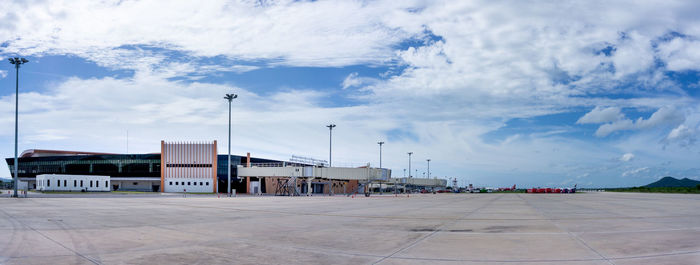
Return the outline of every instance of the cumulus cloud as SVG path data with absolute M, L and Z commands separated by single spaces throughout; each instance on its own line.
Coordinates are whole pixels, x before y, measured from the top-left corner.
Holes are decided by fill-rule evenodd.
M 599 163 L 632 148 L 616 148 L 615 143 L 597 145 L 561 134 L 553 135 L 521 133 L 522 137 L 492 145 L 482 140 L 484 135 L 502 128 L 508 120 L 563 113 L 582 108 L 596 107 L 578 120 L 577 124 L 602 124 L 595 135 L 602 137 L 621 130 L 638 130 L 669 126 L 679 131 L 669 133 L 668 139 L 681 139 L 688 133 L 678 127 L 684 115 L 693 115 L 697 100 L 678 91 L 678 85 L 663 73 L 697 69 L 696 42 L 700 33 L 694 1 L 582 1 L 578 2 L 414 1 L 212 1 L 163 3 L 156 1 L 56 1 L 40 2 L 9 1 L 0 12 L 0 29 L 0 54 L 77 56 L 109 68 L 134 70 L 135 75 L 124 78 L 74 78 L 58 81 L 40 92 L 24 94 L 23 115 L 36 124 L 23 123 L 26 139 L 37 145 L 118 148 L 122 136 L 118 133 L 129 127 L 132 136 L 140 134 L 133 128 L 140 127 L 144 153 L 157 150 L 157 140 L 183 137 L 224 139 L 225 106 L 220 97 L 209 96 L 227 92 L 234 84 L 199 81 L 204 76 L 227 72 L 239 73 L 261 68 L 310 66 L 317 67 L 377 66 L 390 68 L 378 78 L 349 73 L 341 83 L 346 95 L 359 100 L 357 106 L 329 107 L 320 103 L 331 96 L 322 89 L 297 88 L 273 89 L 265 98 L 244 87 L 236 87 L 241 99 L 234 107 L 234 146 L 283 159 L 303 146 L 310 155 L 325 156 L 326 131 L 310 129 L 327 122 L 337 122 L 340 156 L 346 160 L 375 156 L 376 138 L 389 138 L 385 151 L 402 155 L 387 156 L 385 163 L 397 169 L 404 167 L 406 149 L 432 156 L 436 164 L 445 161 L 441 168 L 453 175 L 472 174 L 486 180 L 502 173 L 503 163 L 534 173 L 546 167 L 553 177 L 571 172 L 573 177 L 583 173 L 574 165 Z M 11 96 L 2 94 L 0 124 L 11 128 Z M 633 120 L 625 117 L 621 109 L 657 110 L 650 118 Z M 697 162 L 697 154 L 680 150 L 673 160 Z M 660 141 L 643 137 L 634 146 Z M 171 82 L 171 78 L 185 78 L 193 82 Z M 651 151 L 637 153 L 635 160 L 640 160 Z M 351 87 L 362 87 L 362 93 L 355 94 Z M 49 134 L 68 137 L 49 140 Z M 669 38 L 670 32 L 683 37 Z
M 619 160 L 623 162 L 628 162 L 635 158 L 634 154 L 630 153 L 626 153 L 622 155 L 619 159 Z
M 361 78 L 357 72 L 354 72 L 350 74 L 343 80 L 342 84 L 342 88 L 345 89 L 352 87 L 359 87 L 365 85 L 373 84 L 378 82 L 380 81 L 376 78 L 362 77 Z
M 663 142 L 666 144 L 676 143 L 682 146 L 689 146 L 694 145 L 697 140 L 698 130 L 687 126 L 684 124 L 682 124 L 670 131 L 666 138 Z
M 316 66 L 336 66 L 363 63 L 381 63 L 392 58 L 391 47 L 402 40 L 420 33 L 420 28 L 398 27 L 387 24 L 387 19 L 394 16 L 405 16 L 409 9 L 421 8 L 410 1 L 395 2 L 391 1 L 368 4 L 352 1 L 278 1 L 261 4 L 255 1 L 220 1 L 167 3 L 167 8 L 159 1 L 59 1 L 42 4 L 31 4 L 23 2 L 10 2 L 5 5 L 6 16 L 21 13 L 16 19 L 6 20 L 7 27 L 0 27 L 0 36 L 7 38 L 0 41 L 8 44 L 2 49 L 8 53 L 21 53 L 25 55 L 46 54 L 73 54 L 98 60 L 108 60 L 111 54 L 118 53 L 125 47 L 141 46 L 163 48 L 185 52 L 197 56 L 223 56 L 240 59 L 266 59 L 281 64 Z
M 673 71 L 700 70 L 700 65 L 696 62 L 700 61 L 700 42 L 696 39 L 690 39 L 679 37 L 677 37 L 668 42 L 661 43 L 658 48 L 660 57 L 666 62 L 668 69 Z
M 604 124 L 599 127 L 595 134 L 596 136 L 603 137 L 608 135 L 616 131 L 629 130 L 639 130 L 652 128 L 663 125 L 674 125 L 681 123 L 685 120 L 685 116 L 673 108 L 667 107 L 663 107 L 654 112 L 647 120 L 641 117 L 634 121 L 628 119 L 618 120 L 611 123 Z
M 7 71 L 3 70 L 0 70 L 0 79 L 5 78 L 7 75 Z
M 579 124 L 597 124 L 617 121 L 623 119 L 625 116 L 621 113 L 621 109 L 618 107 L 611 107 L 603 108 L 597 105 L 594 109 L 587 113 L 579 119 L 576 123 Z

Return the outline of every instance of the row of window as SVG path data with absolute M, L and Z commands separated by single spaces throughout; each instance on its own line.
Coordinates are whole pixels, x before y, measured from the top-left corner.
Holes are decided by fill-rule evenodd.
M 68 183 L 67 180 L 57 180 L 56 183 L 57 188 L 62 186 L 63 183 L 63 187 L 68 187 Z M 95 187 L 100 187 L 100 181 L 96 181 L 90 180 L 89 183 L 89 187 L 93 187 L 93 182 Z M 51 182 L 50 178 L 45 180 L 45 184 L 46 188 L 51 186 Z M 74 180 L 73 185 L 73 187 L 78 187 L 78 181 L 79 180 Z M 79 181 L 80 186 L 79 187 L 84 187 L 83 179 Z M 104 187 L 108 187 L 109 186 L 108 181 L 104 181 Z
M 202 186 L 209 186 L 209 182 L 208 181 L 206 182 L 199 182 L 199 185 Z M 175 181 L 174 183 L 175 183 L 174 185 L 185 185 L 185 183 L 184 181 L 182 182 Z M 187 185 L 192 185 L 191 183 L 195 184 L 192 186 L 197 186 L 197 182 L 196 181 L 194 182 L 187 182 L 186 186 Z M 170 181 L 169 184 L 170 185 L 172 186 L 173 184 L 173 181 Z
M 212 164 L 168 164 L 165 166 L 170 167 L 193 167 L 197 168 L 202 167 L 212 167 Z
M 97 174 L 112 175 L 116 173 L 128 175 L 129 174 L 135 174 L 151 176 L 159 175 L 161 163 L 160 159 L 109 159 L 107 160 L 68 160 L 48 161 L 20 161 L 19 172 L 21 177 L 34 177 L 34 175 L 52 173 L 74 174 L 83 175 Z M 8 166 L 10 167 L 10 171 L 14 172 L 14 165 L 9 165 L 14 161 L 9 161 Z

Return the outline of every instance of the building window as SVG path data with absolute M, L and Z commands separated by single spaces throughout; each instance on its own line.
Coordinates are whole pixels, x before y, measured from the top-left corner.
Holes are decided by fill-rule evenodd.
M 197 183 L 198 182 L 193 182 L 196 187 Z
M 179 182 L 175 182 L 175 185 L 179 185 Z
M 106 187 L 110 186 L 108 185 L 108 181 L 105 181 L 105 187 Z
M 209 186 L 209 182 L 205 182 L 206 186 Z
M 99 188 L 99 181 L 96 180 L 95 183 L 97 188 L 98 186 Z
M 93 187 L 93 182 L 91 179 L 90 183 L 90 187 Z
M 74 187 L 77 187 L 77 180 L 74 180 Z
M 83 187 L 83 180 L 80 180 L 80 187 Z
M 45 186 L 50 187 L 50 179 L 48 179 L 46 180 L 47 184 L 47 185 Z
M 64 187 L 67 187 L 67 180 L 64 180 L 64 184 L 63 182 Z
M 187 182 L 187 185 L 191 185 L 191 182 Z
M 198 185 L 202 186 L 203 184 L 203 182 L 199 182 L 201 183 Z
M 138 182 L 134 182 L 132 183 L 134 186 L 138 185 Z
M 173 182 L 171 181 L 170 180 L 169 185 L 173 185 Z
M 61 184 L 60 180 L 57 180 L 57 187 L 60 187 L 61 185 Z

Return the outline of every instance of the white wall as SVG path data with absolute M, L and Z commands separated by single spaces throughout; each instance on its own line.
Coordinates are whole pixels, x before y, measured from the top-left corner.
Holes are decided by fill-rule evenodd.
M 151 192 L 152 190 L 152 186 L 153 184 L 160 185 L 160 181 L 154 182 L 155 181 L 133 180 L 114 180 L 113 183 L 115 185 L 119 185 L 119 186 L 118 190 L 123 191 L 146 191 Z
M 164 183 L 164 192 L 182 192 L 186 189 L 187 192 L 211 193 L 213 189 L 213 180 L 210 178 L 165 178 Z
M 42 175 L 37 175 L 36 179 L 37 185 L 37 190 L 44 191 L 79 191 L 83 190 L 90 191 L 110 191 L 111 189 L 110 176 L 82 175 L 70 175 L 48 174 L 44 174 Z
M 161 157 L 163 165 L 162 171 L 163 183 L 162 187 L 164 192 L 190 192 L 213 193 L 215 184 L 217 160 L 216 141 L 203 143 L 197 142 L 168 142 L 162 141 L 162 148 Z
M 306 171 L 304 167 L 242 167 L 238 166 L 238 176 L 244 177 L 248 176 L 253 177 L 273 177 L 278 176 L 283 177 L 290 176 L 309 177 L 316 177 L 329 179 L 346 180 L 386 180 L 390 178 L 391 172 L 390 170 L 374 168 L 351 168 L 341 167 L 319 168 L 314 168 L 310 171 L 308 169 Z M 310 172 L 312 175 L 308 176 Z
M 447 183 L 447 180 L 443 179 L 438 179 L 418 178 L 397 178 L 397 183 L 404 184 L 414 185 L 419 186 L 429 186 L 442 187 L 446 187 Z

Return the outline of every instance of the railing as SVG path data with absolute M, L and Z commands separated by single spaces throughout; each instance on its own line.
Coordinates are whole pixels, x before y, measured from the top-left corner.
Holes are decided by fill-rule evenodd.
M 253 167 L 283 167 L 284 165 L 284 163 L 280 162 L 273 162 L 269 163 L 251 163 L 250 166 Z M 243 166 L 245 166 L 244 164 Z
M 251 163 L 250 166 L 253 167 L 302 167 L 313 166 L 311 165 L 295 162 L 268 162 L 266 163 Z M 242 167 L 245 167 L 245 164 L 243 164 Z

